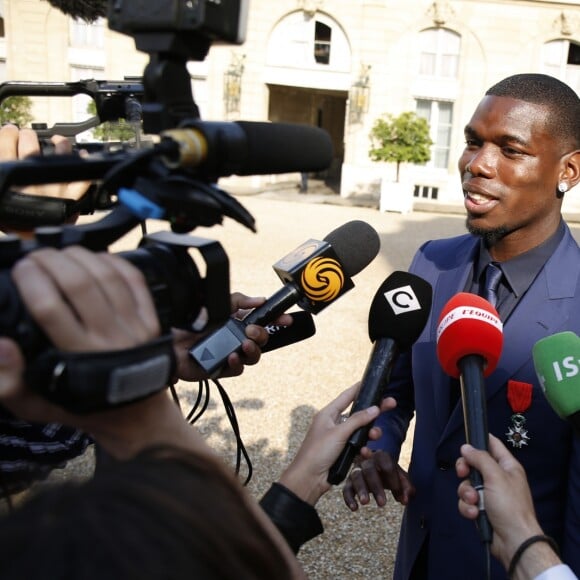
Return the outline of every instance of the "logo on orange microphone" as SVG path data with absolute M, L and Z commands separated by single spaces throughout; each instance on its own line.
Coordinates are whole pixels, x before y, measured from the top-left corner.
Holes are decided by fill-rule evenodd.
M 302 272 L 301 277 L 301 283 L 302 289 L 307 298 L 315 302 L 329 302 L 337 298 L 340 294 L 345 282 L 345 276 L 340 264 L 337 260 L 328 257 L 320 256 L 309 261 Z

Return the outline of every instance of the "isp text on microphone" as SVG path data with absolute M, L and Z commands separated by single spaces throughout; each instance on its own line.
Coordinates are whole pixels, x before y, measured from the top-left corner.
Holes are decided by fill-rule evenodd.
M 492 313 L 487 310 L 479 308 L 461 306 L 455 308 L 445 315 L 445 316 L 441 321 L 437 329 L 437 341 L 445 331 L 445 330 L 455 323 L 461 321 L 470 319 L 489 324 L 501 332 L 503 331 L 503 325 L 500 319 Z
M 576 359 L 572 356 L 568 356 L 559 361 L 553 361 L 552 365 L 554 372 L 555 377 L 558 382 L 561 382 L 565 379 L 571 378 L 575 376 L 580 372 L 580 368 L 579 366 L 580 360 Z

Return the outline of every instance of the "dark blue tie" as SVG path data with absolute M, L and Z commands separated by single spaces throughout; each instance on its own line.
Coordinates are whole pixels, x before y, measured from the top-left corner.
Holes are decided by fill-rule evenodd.
M 490 262 L 486 268 L 485 277 L 485 285 L 481 296 L 487 300 L 495 307 L 497 303 L 497 291 L 501 278 L 503 274 L 501 268 L 496 263 Z

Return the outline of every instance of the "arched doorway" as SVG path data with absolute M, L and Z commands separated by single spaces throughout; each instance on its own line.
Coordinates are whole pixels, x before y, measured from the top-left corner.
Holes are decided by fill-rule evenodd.
M 346 108 L 349 87 L 351 83 L 351 52 L 347 37 L 340 25 L 329 16 L 318 12 L 313 14 L 301 11 L 296 11 L 286 16 L 274 28 L 268 41 L 264 79 L 269 91 L 268 119 L 274 122 L 289 122 L 306 123 L 325 129 L 331 135 L 334 151 L 333 161 L 330 169 L 314 177 L 322 179 L 336 191 L 340 191 L 340 177 L 344 154 L 344 139 Z

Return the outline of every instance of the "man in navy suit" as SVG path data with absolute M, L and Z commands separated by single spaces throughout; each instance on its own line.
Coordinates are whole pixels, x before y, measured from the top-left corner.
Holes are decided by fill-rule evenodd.
M 465 436 L 458 381 L 446 376 L 436 357 L 436 332 L 439 315 L 449 299 L 461 291 L 481 294 L 487 265 L 492 262 L 502 270 L 496 306 L 504 325 L 504 346 L 497 368 L 486 380 L 488 431 L 506 443 L 526 471 L 540 526 L 558 542 L 563 560 L 580 576 L 580 439 L 574 436 L 571 427 L 557 416 L 543 395 L 533 367 L 532 346 L 541 338 L 567 329 L 580 334 L 580 251 L 560 213 L 564 193 L 580 182 L 580 98 L 571 88 L 551 76 L 536 74 L 510 76 L 488 90 L 465 128 L 466 146 L 459 160 L 468 235 L 425 243 L 415 255 L 410 270 L 433 284 L 434 296 L 431 317 L 411 351 L 399 357 L 387 394 L 397 399 L 397 408 L 381 415 L 375 424 L 383 429 L 383 437 L 372 445 L 376 452 L 353 469 L 343 489 L 344 501 L 353 512 L 373 496 L 379 506 L 386 503 L 385 489 L 406 507 L 401 530 L 394 577 L 398 579 L 460 580 L 486 578 L 485 551 L 474 524 L 461 517 L 457 508 L 457 478 L 453 468 Z M 412 456 L 408 474 L 397 464 L 412 416 L 416 416 Z M 494 560 L 491 578 L 505 579 L 505 569 Z

